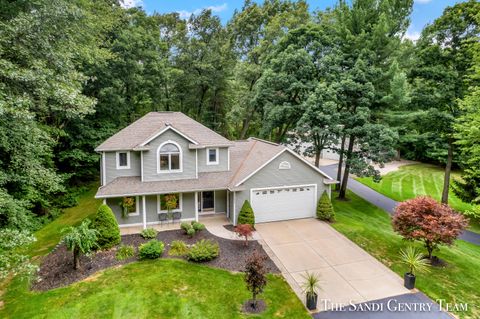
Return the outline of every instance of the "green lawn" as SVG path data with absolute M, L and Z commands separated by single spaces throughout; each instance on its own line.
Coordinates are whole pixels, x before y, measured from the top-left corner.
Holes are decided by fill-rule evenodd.
M 122 267 L 109 269 L 98 275 L 70 286 L 39 293 L 28 292 L 26 283 L 15 281 L 5 296 L 5 307 L 0 314 L 2 318 L 161 318 L 244 318 L 251 317 L 241 313 L 241 304 L 251 297 L 245 287 L 242 274 L 233 274 L 227 271 L 190 263 L 179 260 L 159 259 L 161 260 L 136 262 Z M 310 318 L 302 304 L 282 277 L 275 275 L 269 275 L 267 288 L 261 298 L 267 302 L 267 310 L 256 318 Z
M 88 190 L 79 196 L 79 204 L 74 207 L 65 209 L 62 215 L 35 233 L 37 241 L 28 247 L 27 254 L 33 257 L 44 255 L 51 251 L 60 240 L 61 236 L 61 230 L 65 227 L 78 224 L 85 218 L 95 214 L 99 205 L 101 204 L 101 200 L 93 198 L 98 188 L 98 183 L 93 183 L 88 186 Z
M 479 292 L 480 282 L 480 247 L 460 240 L 452 247 L 441 247 L 435 254 L 450 264 L 445 268 L 430 268 L 429 273 L 420 273 L 417 279 L 417 287 L 433 299 L 443 299 L 450 303 L 459 302 L 467 302 L 469 306 L 469 311 L 465 313 L 456 313 L 462 318 L 480 318 L 480 296 Z M 390 218 L 387 213 L 350 192 L 348 194 L 349 201 L 333 201 L 336 213 L 337 221 L 332 226 L 360 246 L 397 273 L 402 276 L 406 269 L 399 262 L 398 251 L 407 244 L 402 238 L 394 233 L 391 226 Z M 419 243 L 418 247 L 423 248 Z
M 397 171 L 391 172 L 383 176 L 381 181 L 378 184 L 368 177 L 362 178 L 357 178 L 358 181 L 375 190 L 397 201 L 402 201 L 414 198 L 421 195 L 427 195 L 439 200 L 441 199 L 441 193 L 443 188 L 444 174 L 444 169 L 437 166 L 426 164 L 414 164 L 400 167 Z M 449 204 L 455 209 L 459 211 L 464 211 L 470 209 L 471 205 L 463 202 L 450 190 L 449 197 Z M 480 233 L 480 221 L 472 221 L 469 229 Z M 459 177 L 458 173 L 453 173 L 451 177 Z
M 245 287 L 242 274 L 234 274 L 227 271 L 177 260 L 160 259 L 155 261 L 145 261 L 132 263 L 122 267 L 110 268 L 76 284 L 44 292 L 31 292 L 27 281 L 14 279 L 0 296 L 4 304 L 0 311 L 0 318 L 188 318 L 310 318 L 300 301 L 281 276 L 269 275 L 267 288 L 262 297 L 268 303 L 266 312 L 258 316 L 247 316 L 240 312 L 241 304 L 250 297 Z M 38 240 L 26 250 L 32 256 L 37 258 L 50 252 L 60 240 L 62 228 L 77 224 L 85 218 L 95 213 L 101 201 L 93 198 L 98 185 L 93 183 L 86 192 L 80 196 L 78 206 L 68 209 L 57 219 L 35 233 Z

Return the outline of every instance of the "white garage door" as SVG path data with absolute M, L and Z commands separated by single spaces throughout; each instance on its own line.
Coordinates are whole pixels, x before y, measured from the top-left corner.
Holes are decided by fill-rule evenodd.
M 288 186 L 265 189 L 251 189 L 251 204 L 256 218 L 256 222 L 264 222 L 311 217 L 315 217 L 316 199 L 316 185 L 306 185 L 302 186 Z

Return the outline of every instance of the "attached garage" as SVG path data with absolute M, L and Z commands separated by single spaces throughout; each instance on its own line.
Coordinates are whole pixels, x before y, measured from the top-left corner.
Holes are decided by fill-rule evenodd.
M 283 220 L 303 218 L 314 217 L 315 215 L 317 196 L 317 184 L 311 184 L 309 185 L 300 185 L 265 188 L 250 189 L 250 200 L 256 219 L 256 223 Z

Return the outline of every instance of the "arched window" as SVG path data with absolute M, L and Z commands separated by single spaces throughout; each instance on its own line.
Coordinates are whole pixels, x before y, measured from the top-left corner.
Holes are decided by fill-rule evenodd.
M 159 146 L 158 150 L 157 159 L 158 162 L 157 167 L 157 172 L 177 172 L 181 171 L 182 167 L 182 155 L 180 146 L 176 142 L 168 141 Z

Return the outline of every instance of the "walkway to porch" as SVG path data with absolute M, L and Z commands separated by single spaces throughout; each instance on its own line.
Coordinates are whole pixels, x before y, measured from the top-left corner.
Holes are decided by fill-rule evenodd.
M 227 218 L 225 214 L 213 214 L 209 215 L 199 216 L 199 222 L 204 224 L 209 232 L 218 237 L 233 240 L 245 240 L 239 237 L 233 232 L 224 227 L 224 225 L 231 225 L 231 222 Z M 158 231 L 163 231 L 179 229 L 181 222 L 177 222 L 173 223 L 166 223 L 162 224 L 150 225 L 147 227 L 156 229 Z M 142 226 L 135 226 L 133 227 L 126 227 L 120 228 L 121 235 L 134 234 L 142 233 Z M 257 232 L 254 232 L 252 239 L 257 240 L 261 239 Z

